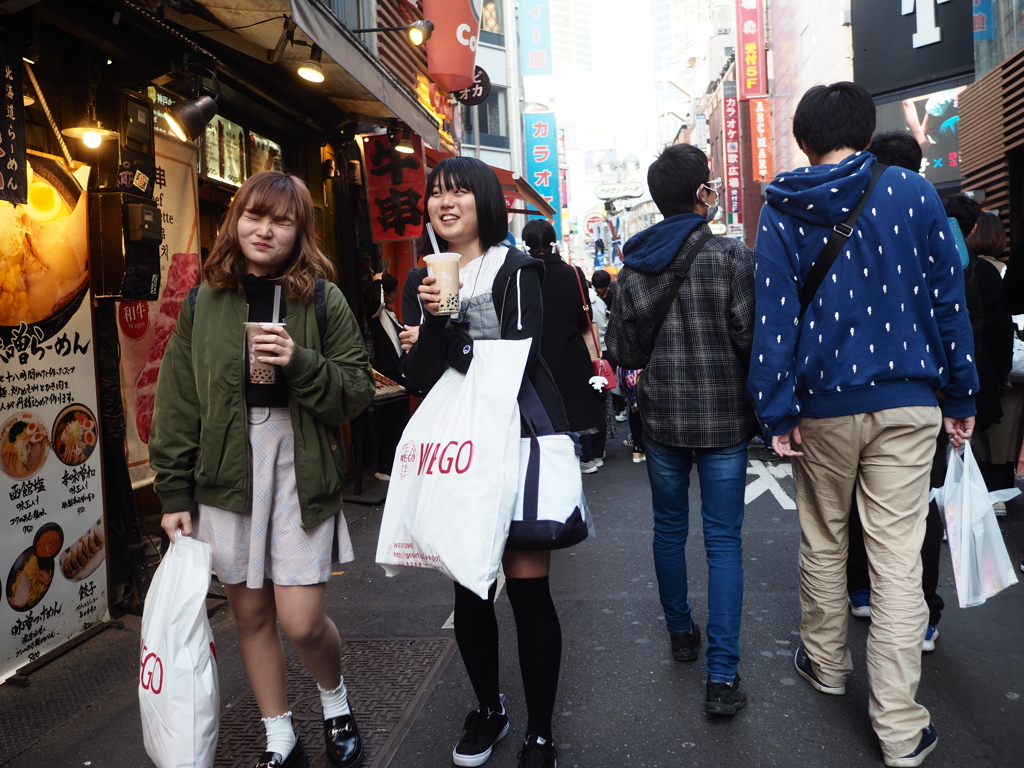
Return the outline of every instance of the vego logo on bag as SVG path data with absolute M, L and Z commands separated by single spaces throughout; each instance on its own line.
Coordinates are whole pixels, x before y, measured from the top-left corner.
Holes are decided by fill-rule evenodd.
M 413 441 L 408 441 L 402 446 L 400 456 L 400 476 L 402 480 L 415 471 L 416 475 L 448 474 L 454 471 L 457 474 L 463 474 L 468 471 L 472 464 L 474 451 L 473 442 L 469 440 L 463 442 L 451 441 L 447 443 L 437 442 L 429 442 L 417 444 Z
M 162 690 L 164 675 L 163 664 L 159 657 L 153 652 L 147 653 L 148 649 L 143 640 L 140 644 L 140 684 L 143 689 L 158 695 Z

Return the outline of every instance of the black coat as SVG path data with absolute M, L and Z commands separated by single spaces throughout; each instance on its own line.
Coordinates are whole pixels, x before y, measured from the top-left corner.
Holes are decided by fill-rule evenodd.
M 602 395 L 587 383 L 594 374 L 589 354 L 582 334 L 588 332 L 588 323 L 592 316 L 586 291 L 587 282 L 581 270 L 566 263 L 556 254 L 545 254 L 539 258 L 546 264 L 542 289 L 544 312 L 542 342 L 543 356 L 550 369 L 563 401 L 571 430 L 583 433 L 603 426 Z
M 515 249 L 509 249 L 503 264 L 499 269 L 492 285 L 492 296 L 496 311 L 500 318 L 501 338 L 510 340 L 531 339 L 531 346 L 524 376 L 530 379 L 556 431 L 565 431 L 569 428 L 560 394 L 549 369 L 541 355 L 541 343 L 544 311 L 541 290 L 544 274 L 544 264 Z M 462 352 L 463 345 L 472 343 L 466 335 L 446 318 L 424 313 L 418 341 L 402 359 L 402 369 L 404 376 L 423 392 L 428 392 L 450 366 L 461 370 L 467 357 Z M 403 317 L 407 325 L 415 324 L 418 314 L 418 288 L 427 274 L 426 266 L 410 270 L 403 296 Z

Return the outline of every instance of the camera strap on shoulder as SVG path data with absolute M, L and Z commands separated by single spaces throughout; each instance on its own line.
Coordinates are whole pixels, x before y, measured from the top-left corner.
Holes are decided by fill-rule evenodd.
M 806 281 L 799 293 L 800 309 L 799 320 L 801 320 L 845 243 L 853 233 L 853 227 L 864 208 L 871 193 L 879 179 L 888 166 L 876 162 L 872 169 L 870 181 L 857 205 L 850 213 L 845 221 L 834 226 L 828 241 L 814 263 Z

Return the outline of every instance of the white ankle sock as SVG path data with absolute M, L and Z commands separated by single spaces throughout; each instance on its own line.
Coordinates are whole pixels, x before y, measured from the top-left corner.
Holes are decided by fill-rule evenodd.
M 351 712 L 348 702 L 347 693 L 343 678 L 336 689 L 328 691 L 318 685 L 323 712 L 323 716 L 325 720 L 340 716 L 349 715 Z
M 292 712 L 290 711 L 281 715 L 270 718 L 261 718 L 267 732 L 267 751 L 279 753 L 284 759 L 288 757 L 296 743 L 296 738 L 292 724 Z

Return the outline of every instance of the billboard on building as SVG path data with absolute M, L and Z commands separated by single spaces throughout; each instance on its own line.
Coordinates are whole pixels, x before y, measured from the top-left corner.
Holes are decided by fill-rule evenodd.
M 770 98 L 759 98 L 749 100 L 751 136 L 752 179 L 756 182 L 762 183 L 771 181 L 774 176 L 774 164 L 773 155 Z
M 764 27 L 764 13 L 762 0 L 737 0 L 737 75 L 740 98 L 744 100 L 752 98 L 768 96 L 768 82 Z
M 921 174 L 934 184 L 958 181 L 961 175 L 959 149 L 959 96 L 966 86 L 962 86 L 877 105 L 876 128 L 877 132 L 894 131 L 905 131 L 911 134 L 922 147 L 923 155 Z
M 553 113 L 529 113 L 524 116 L 527 179 L 556 211 L 560 212 L 562 207 L 558 158 L 558 141 L 556 119 Z M 554 226 L 559 240 L 561 240 L 561 215 L 555 215 Z
M 552 74 L 551 10 L 549 0 L 522 0 L 519 5 L 520 44 L 521 50 L 521 70 L 523 76 Z

